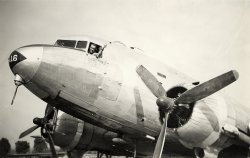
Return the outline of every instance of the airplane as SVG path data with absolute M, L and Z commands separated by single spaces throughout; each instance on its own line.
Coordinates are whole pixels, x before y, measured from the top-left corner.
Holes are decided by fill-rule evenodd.
M 19 86 L 23 85 L 34 94 L 47 103 L 44 118 L 35 118 L 33 121 L 35 125 L 22 133 L 20 139 L 40 127 L 42 135 L 48 140 L 51 148 L 52 156 L 56 158 L 55 144 L 67 150 L 69 157 L 81 157 L 88 150 L 99 150 L 98 158 L 105 154 L 109 157 L 113 155 L 121 155 L 135 157 L 151 157 L 155 158 L 166 157 L 207 157 L 212 154 L 217 157 L 247 157 L 249 153 L 250 138 L 249 109 L 235 101 L 230 97 L 221 95 L 216 92 L 236 81 L 240 75 L 235 69 L 202 83 L 172 68 L 157 60 L 145 55 L 141 50 L 134 47 L 130 47 L 118 41 L 112 42 L 89 36 L 70 36 L 57 39 L 54 45 L 37 44 L 20 47 L 12 52 L 9 57 L 9 66 L 15 77 L 14 81 L 16 88 L 12 101 L 13 103 Z M 61 117 L 57 117 L 58 110 L 65 112 Z

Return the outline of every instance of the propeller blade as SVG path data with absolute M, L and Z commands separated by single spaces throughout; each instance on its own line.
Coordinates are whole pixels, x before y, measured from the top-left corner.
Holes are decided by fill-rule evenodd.
M 39 126 L 37 125 L 35 126 L 34 126 L 28 129 L 20 134 L 19 139 L 20 139 L 26 136 L 36 130 Z
M 48 104 L 47 105 L 45 110 L 45 114 L 44 118 L 52 118 L 54 110 L 52 106 Z
M 29 136 L 32 138 L 42 138 L 40 139 L 44 138 L 41 136 Z
M 55 148 L 54 142 L 50 133 L 50 131 L 49 133 L 46 127 L 45 130 L 46 128 L 46 132 L 48 135 L 48 140 L 50 148 L 52 155 L 53 158 L 57 158 L 57 154 Z
M 162 152 L 165 142 L 166 132 L 167 126 L 167 122 L 169 114 L 170 113 L 165 113 L 165 117 L 162 128 L 161 127 L 161 131 L 157 141 L 153 155 L 153 158 L 160 158 L 162 154 Z
M 11 105 L 13 105 L 15 97 L 16 97 L 17 91 L 19 86 L 16 86 L 16 87 L 13 98 L 12 97 Z
M 214 78 L 199 85 L 183 93 L 180 97 L 175 100 L 175 104 L 188 104 L 202 99 L 216 92 L 230 84 L 238 79 L 239 76 L 237 71 L 233 70 L 230 71 Z
M 53 132 L 55 130 L 56 126 L 57 118 L 58 114 L 58 110 L 54 107 L 53 109 L 54 111 L 53 122 L 52 126 L 53 124 Z
M 162 85 L 151 72 L 148 71 L 144 66 L 140 65 L 137 69 L 136 71 L 137 73 L 145 84 L 150 90 L 157 98 L 161 96 L 165 96 L 166 91 L 165 90 Z

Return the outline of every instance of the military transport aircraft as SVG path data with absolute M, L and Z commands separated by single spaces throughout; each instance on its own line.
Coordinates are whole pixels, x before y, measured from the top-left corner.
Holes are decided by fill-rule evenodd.
M 128 47 L 120 41 L 111 42 L 87 36 L 82 37 L 67 37 L 58 39 L 54 45 L 31 45 L 18 48 L 10 54 L 9 65 L 15 77 L 16 90 L 12 102 L 13 103 L 18 87 L 23 85 L 38 97 L 48 104 L 46 109 L 44 118 L 35 118 L 33 121 L 35 125 L 21 134 L 20 139 L 40 127 L 42 135 L 47 139 L 51 146 L 52 156 L 56 157 L 54 144 L 64 148 L 68 151 L 69 155 L 74 154 L 81 157 L 84 152 L 90 150 L 96 150 L 100 152 L 99 157 L 103 154 L 112 155 L 121 155 L 139 157 L 151 156 L 158 158 L 162 156 L 205 157 L 211 153 L 221 157 L 238 156 L 247 157 L 249 151 L 250 139 L 249 114 L 250 110 L 228 97 L 219 96 L 216 92 L 230 84 L 238 79 L 238 74 L 234 69 L 206 82 L 201 83 L 154 59 L 150 58 L 134 47 Z M 57 110 L 67 113 L 57 119 Z

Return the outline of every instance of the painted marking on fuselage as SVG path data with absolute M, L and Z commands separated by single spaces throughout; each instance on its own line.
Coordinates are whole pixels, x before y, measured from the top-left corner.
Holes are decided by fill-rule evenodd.
M 135 106 L 136 107 L 137 123 L 139 125 L 144 126 L 144 119 L 145 121 L 143 107 L 141 98 L 140 93 L 137 87 L 135 87 L 134 90 Z
M 78 119 L 77 130 L 74 137 L 72 141 L 67 148 L 68 152 L 70 150 L 72 150 L 76 147 L 80 140 L 84 129 L 84 122 L 82 120 Z
M 22 55 L 22 54 L 17 51 L 13 51 L 15 52 L 12 52 L 9 58 L 9 65 L 11 69 L 18 63 L 26 59 L 26 57 Z
M 213 111 L 214 110 L 210 109 L 207 105 L 206 107 L 200 106 L 200 108 L 199 106 L 200 110 L 210 123 L 210 124 L 214 131 L 219 132 L 219 123 L 216 116 Z M 215 116 L 212 116 L 213 115 Z

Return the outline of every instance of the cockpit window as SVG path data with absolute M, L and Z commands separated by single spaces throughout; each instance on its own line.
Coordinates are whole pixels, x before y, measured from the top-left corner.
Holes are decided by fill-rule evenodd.
M 94 43 L 90 42 L 89 49 L 88 48 L 88 53 L 93 55 L 97 57 L 98 58 L 102 57 L 102 53 L 103 49 L 102 46 L 99 45 Z
M 76 47 L 77 48 L 86 48 L 87 44 L 87 41 L 78 41 Z
M 74 48 L 75 47 L 76 41 L 74 40 L 57 40 L 56 45 L 58 46 L 69 47 Z

